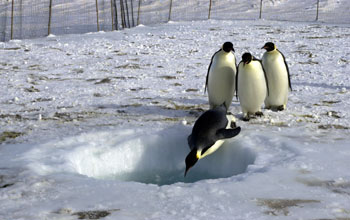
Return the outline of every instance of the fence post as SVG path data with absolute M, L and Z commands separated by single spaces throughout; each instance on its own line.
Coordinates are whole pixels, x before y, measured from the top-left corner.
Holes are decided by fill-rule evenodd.
M 317 0 L 317 10 L 316 17 L 316 21 L 318 21 L 319 13 L 319 0 Z
M 11 41 L 13 38 L 13 27 L 14 23 L 13 25 L 14 17 L 14 0 L 12 0 L 11 15 Z
M 210 0 L 209 6 L 208 19 L 210 19 L 211 14 L 212 0 Z
M 19 9 L 19 15 L 20 19 L 19 26 L 19 38 L 22 39 L 23 37 L 23 2 L 22 0 L 18 3 L 20 4 Z
M 51 25 L 52 11 L 52 0 L 50 0 L 49 7 L 49 14 L 48 29 L 48 35 L 52 34 L 51 33 Z
M 125 28 L 126 26 L 125 16 L 124 5 L 123 0 L 120 0 L 120 5 L 121 15 L 122 27 Z
M 128 28 L 130 28 L 130 22 L 129 13 L 127 0 L 125 0 L 126 9 L 126 13 L 127 17 Z
M 169 22 L 171 18 L 172 4 L 172 0 L 170 0 L 170 5 L 169 9 L 168 22 Z
M 133 8 L 134 10 L 133 5 L 133 0 L 131 0 L 131 7 L 132 21 L 132 26 L 134 27 L 135 26 L 134 17 L 134 12 Z
M 141 4 L 141 0 L 139 0 L 138 9 L 137 21 L 137 25 L 141 24 L 140 23 L 140 12 Z
M 259 19 L 263 18 L 262 17 L 262 6 L 263 0 L 261 0 L 260 3 L 260 10 Z
M 113 8 L 113 0 L 109 1 L 111 2 L 110 6 L 111 14 L 111 20 L 112 22 L 111 21 L 112 25 L 112 32 L 114 29 L 114 23 Z
M 98 0 L 94 1 L 96 2 L 96 10 L 97 24 L 97 31 L 101 30 L 100 29 L 99 24 L 99 15 L 98 4 Z
M 117 14 L 118 16 L 117 7 L 116 0 L 113 0 L 114 7 L 115 17 L 115 29 L 118 30 L 118 17 Z

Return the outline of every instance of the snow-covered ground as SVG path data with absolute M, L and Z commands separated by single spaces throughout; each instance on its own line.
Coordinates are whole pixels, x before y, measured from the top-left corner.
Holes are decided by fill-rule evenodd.
M 350 213 L 350 109 L 350 26 L 337 24 L 265 21 L 210 21 L 174 22 L 156 26 L 142 26 L 122 31 L 93 33 L 80 35 L 52 36 L 45 38 L 0 43 L 0 219 L 111 219 L 350 219 Z M 293 91 L 290 95 L 287 110 L 282 112 L 264 111 L 264 117 L 245 122 L 241 120 L 240 102 L 233 101 L 231 111 L 238 119 L 237 124 L 243 128 L 241 134 L 225 143 L 217 152 L 200 160 L 184 179 L 185 158 L 189 150 L 186 140 L 197 117 L 208 108 L 207 95 L 203 93 L 206 73 L 212 54 L 226 41 L 233 41 L 237 61 L 246 50 L 260 58 L 264 51 L 260 49 L 266 41 L 273 41 L 286 57 L 290 68 Z

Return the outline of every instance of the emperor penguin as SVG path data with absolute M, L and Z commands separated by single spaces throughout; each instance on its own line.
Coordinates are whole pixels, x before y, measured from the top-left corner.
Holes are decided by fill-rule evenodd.
M 271 42 L 267 42 L 262 48 L 267 50 L 263 55 L 262 60 L 263 68 L 265 69 L 269 87 L 269 94 L 265 100 L 265 108 L 269 108 L 274 109 L 280 111 L 286 109 L 288 98 L 289 88 L 292 92 L 289 70 L 287 63 L 283 54 L 276 48 L 275 44 Z
M 225 139 L 231 138 L 239 134 L 241 130 L 241 127 L 232 126 L 232 123 L 235 122 L 233 115 L 227 114 L 226 110 L 226 106 L 223 104 L 213 108 L 203 113 L 196 121 L 193 127 L 192 132 L 188 137 L 188 144 L 190 148 L 190 152 L 187 156 L 185 160 L 186 165 L 185 176 L 190 168 L 194 166 L 198 160 L 203 158 L 214 152 L 224 143 Z
M 239 99 L 241 107 L 243 114 L 243 120 L 248 121 L 252 115 L 260 116 L 264 115 L 262 114 L 261 107 L 265 99 L 268 94 L 268 86 L 265 73 L 262 65 L 260 60 L 259 60 L 254 57 L 249 53 L 244 53 L 242 57 L 242 61 L 238 64 L 238 70 L 236 80 L 236 93 Z
M 237 69 L 236 64 L 236 59 L 234 53 L 233 55 L 234 50 L 232 42 L 226 42 L 221 46 L 223 47 L 214 54 L 211 59 L 210 65 L 209 65 L 206 78 L 205 91 L 208 90 L 208 94 L 210 109 L 212 109 L 220 105 L 224 102 L 227 108 L 227 112 L 231 104 L 235 91 L 235 81 Z

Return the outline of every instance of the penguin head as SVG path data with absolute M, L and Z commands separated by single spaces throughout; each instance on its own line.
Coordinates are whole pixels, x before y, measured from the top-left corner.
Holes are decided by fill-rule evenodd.
M 204 157 L 208 155 L 209 154 L 205 154 L 213 145 L 214 144 L 210 144 L 206 147 L 194 147 L 191 151 L 187 156 L 185 160 L 186 166 L 186 168 L 184 176 L 186 176 L 187 173 L 189 169 L 193 167 L 198 161 L 198 160 L 203 158 Z
M 195 148 L 193 149 L 192 149 L 190 153 L 187 156 L 185 160 L 186 166 L 186 168 L 184 176 L 186 176 L 187 173 L 189 169 L 195 165 L 199 159 L 198 155 L 197 151 L 198 152 L 196 148 Z
M 265 49 L 269 52 L 275 50 L 276 48 L 275 44 L 271 42 L 267 42 L 261 49 Z
M 253 57 L 250 53 L 244 53 L 242 56 L 242 61 L 244 64 L 248 64 L 252 61 Z
M 235 52 L 234 47 L 233 49 L 233 44 L 230 42 L 225 42 L 222 47 L 223 50 L 228 53 L 231 51 Z

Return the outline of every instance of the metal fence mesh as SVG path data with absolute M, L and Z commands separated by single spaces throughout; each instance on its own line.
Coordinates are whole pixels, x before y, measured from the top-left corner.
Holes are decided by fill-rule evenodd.
M 96 10 L 96 5 L 92 3 L 87 4 L 87 3 L 83 4 L 78 1 L 66 0 L 62 0 L 58 1 L 53 1 L 52 6 L 51 12 L 52 16 L 51 17 L 51 28 L 50 33 L 55 35 L 66 34 L 73 34 L 89 32 L 97 31 L 97 27 Z
M 306 1 L 300 1 L 296 4 L 294 1 L 252 0 L 249 1 L 243 0 L 127 0 L 0 0 L 0 41 L 6 41 L 12 39 L 19 39 L 41 37 L 51 34 L 59 35 L 64 34 L 72 34 L 101 31 L 109 31 L 136 26 L 138 24 L 143 24 L 147 25 L 168 22 L 169 20 L 176 21 L 202 20 L 211 19 L 231 20 L 236 19 L 258 19 L 260 16 L 260 9 L 262 8 L 261 18 L 265 19 L 293 21 L 315 21 L 316 17 L 316 7 L 318 1 L 320 10 L 319 9 L 318 17 L 320 21 L 339 23 L 350 23 L 348 12 L 350 11 L 349 4 L 341 4 L 341 1 L 314 0 Z

